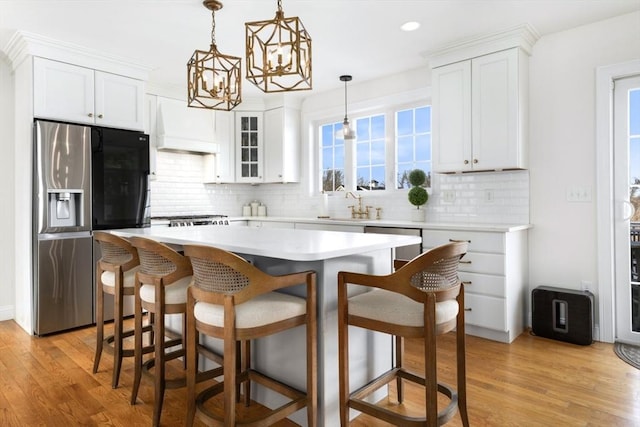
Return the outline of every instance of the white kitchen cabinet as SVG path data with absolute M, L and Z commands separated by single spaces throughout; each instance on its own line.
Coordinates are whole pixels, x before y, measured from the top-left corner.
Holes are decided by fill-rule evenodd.
M 523 169 L 527 167 L 526 150 L 527 55 L 517 47 L 434 68 L 432 72 L 433 94 L 432 104 L 433 140 L 433 171 L 440 173 L 513 169 Z
M 260 183 L 264 182 L 264 163 L 263 154 L 264 150 L 263 133 L 263 112 L 236 112 L 235 117 L 236 123 L 235 128 L 236 182 L 241 183 Z
M 288 107 L 281 107 L 269 110 L 264 113 L 264 182 L 283 183 L 298 182 L 300 178 L 299 155 L 300 138 L 299 111 Z
M 144 83 L 140 80 L 38 57 L 33 58 L 34 93 L 34 117 L 105 126 L 124 129 L 144 130 L 143 102 Z
M 456 240 L 470 241 L 468 251 L 459 264 L 459 277 L 465 284 L 465 306 L 466 332 L 472 335 L 509 343 L 524 331 L 526 311 L 525 305 L 527 288 L 526 279 L 528 275 L 527 231 L 494 232 L 458 230 L 441 230 L 423 229 L 423 251 Z
M 214 119 L 215 125 L 214 141 L 218 148 L 217 153 L 204 156 L 204 183 L 236 183 L 235 148 L 234 132 L 235 120 L 234 112 L 216 111 Z
M 292 222 L 273 221 L 249 220 L 247 220 L 247 226 L 257 228 L 283 228 L 294 229 L 296 225 Z

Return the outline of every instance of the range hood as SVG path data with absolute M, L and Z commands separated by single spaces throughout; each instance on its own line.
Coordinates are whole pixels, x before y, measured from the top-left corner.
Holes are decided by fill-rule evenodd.
M 186 101 L 158 97 L 157 112 L 157 149 L 161 150 L 172 151 L 190 152 L 204 154 L 217 153 L 219 149 L 218 144 L 214 143 L 215 124 L 214 112 L 210 110 L 187 107 Z

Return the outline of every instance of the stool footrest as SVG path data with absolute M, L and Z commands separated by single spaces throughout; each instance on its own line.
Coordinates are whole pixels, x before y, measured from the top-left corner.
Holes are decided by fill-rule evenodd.
M 247 380 L 254 381 L 292 400 L 270 411 L 270 415 L 266 417 L 262 415 L 258 418 L 250 418 L 242 420 L 237 420 L 236 425 L 243 426 L 256 426 L 271 425 L 306 407 L 307 405 L 307 394 L 261 373 L 255 370 L 249 370 L 238 374 L 238 384 Z M 205 402 L 224 391 L 224 381 L 215 384 L 201 391 L 196 397 L 196 409 L 199 415 L 205 418 L 210 422 L 223 424 L 224 420 L 224 416 L 220 416 L 213 413 L 204 406 Z
M 418 376 L 401 368 L 394 368 L 383 373 L 354 392 L 350 394 L 347 404 L 349 407 L 374 417 L 395 425 L 419 426 L 423 426 L 426 421 L 426 416 L 420 417 L 409 416 L 395 412 L 364 400 L 368 396 L 385 385 L 393 381 L 398 377 L 420 385 L 425 386 L 426 382 L 424 378 Z M 437 383 L 438 392 L 448 397 L 450 400 L 447 406 L 442 410 L 438 412 L 438 425 L 446 424 L 455 414 L 458 408 L 458 397 L 457 392 L 445 384 Z
M 109 335 L 103 339 L 103 351 L 110 355 L 114 355 L 114 349 L 115 335 Z M 134 349 L 125 349 L 121 351 L 123 357 L 134 357 Z M 135 330 L 133 329 L 123 331 L 122 338 L 124 339 L 129 337 L 134 336 Z M 147 354 L 154 351 L 153 345 L 143 347 L 143 354 Z M 143 328 L 143 333 L 150 332 L 152 331 L 152 327 L 148 325 Z

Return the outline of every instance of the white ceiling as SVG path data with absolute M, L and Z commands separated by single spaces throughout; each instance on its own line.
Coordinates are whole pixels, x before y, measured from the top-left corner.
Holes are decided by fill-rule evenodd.
M 541 36 L 631 12 L 640 10 L 640 0 L 281 0 L 285 16 L 299 16 L 313 39 L 313 93 L 343 87 L 338 78 L 340 74 L 352 74 L 356 83 L 427 65 L 424 54 L 456 40 L 486 34 L 527 23 L 533 26 Z M 150 79 L 153 83 L 185 86 L 186 64 L 195 49 L 208 49 L 211 35 L 211 12 L 203 6 L 200 0 L 0 0 L 0 48 L 4 47 L 14 30 L 22 30 L 106 52 L 152 68 Z M 224 8 L 216 13 L 216 42 L 221 53 L 244 57 L 244 22 L 274 18 L 277 5 L 277 0 L 223 0 Z M 407 33 L 400 30 L 400 24 L 410 20 L 420 21 L 421 26 L 416 32 Z M 261 93 L 247 82 L 243 86 L 243 97 L 257 96 Z

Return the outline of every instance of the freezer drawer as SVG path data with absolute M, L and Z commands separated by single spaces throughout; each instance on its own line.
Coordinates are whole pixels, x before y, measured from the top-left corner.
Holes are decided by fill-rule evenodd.
M 92 237 L 87 233 L 82 237 L 70 237 L 66 236 L 41 238 L 37 242 L 37 259 L 35 263 L 34 280 L 34 334 L 42 335 L 88 325 L 93 324 L 93 280 Z

